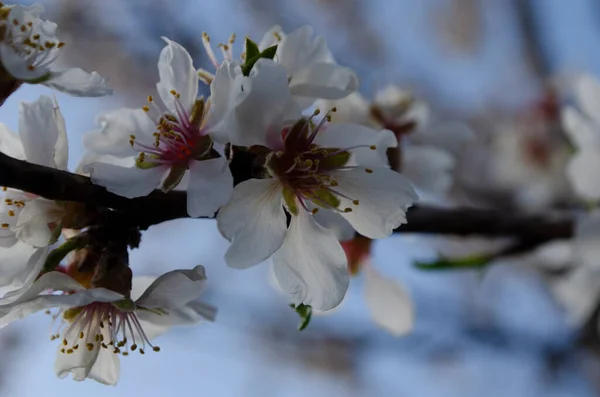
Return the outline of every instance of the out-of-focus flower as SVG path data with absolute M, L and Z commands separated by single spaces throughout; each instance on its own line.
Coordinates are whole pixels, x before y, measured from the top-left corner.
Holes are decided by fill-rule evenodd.
M 600 164 L 600 82 L 591 75 L 581 75 L 576 78 L 573 85 L 575 97 L 579 110 L 571 106 L 565 107 L 562 112 L 562 120 L 566 131 L 576 151 L 569 163 L 567 169 L 567 175 L 576 193 L 582 198 L 588 200 L 600 200 L 600 180 L 597 175 L 597 171 Z
M 19 120 L 19 136 L 15 135 L 4 126 L 0 124 L 0 151 L 12 157 L 33 163 L 62 170 L 66 170 L 68 159 L 68 147 L 64 121 L 58 106 L 54 104 L 49 97 L 41 96 L 38 100 L 32 103 L 22 103 L 20 107 Z M 0 204 L 0 246 L 9 246 L 15 243 L 17 239 L 36 247 L 42 247 L 51 244 L 55 238 L 55 231 L 59 230 L 61 221 L 65 213 L 65 206 L 54 201 L 45 199 L 29 193 L 13 189 L 4 188 L 3 200 Z
M 249 180 L 236 186 L 231 201 L 219 211 L 217 218 L 219 230 L 232 243 L 225 256 L 228 265 L 237 268 L 247 268 L 273 256 L 275 276 L 283 290 L 293 295 L 294 304 L 308 304 L 318 310 L 328 310 L 338 305 L 344 297 L 348 284 L 348 273 L 345 255 L 333 231 L 320 225 L 312 216 L 320 211 L 333 211 L 335 216 L 345 218 L 360 234 L 372 238 L 386 237 L 397 227 L 406 221 L 406 209 L 416 201 L 417 197 L 410 184 L 404 177 L 388 168 L 378 149 L 378 144 L 392 146 L 393 135 L 388 131 L 374 131 L 364 126 L 349 124 L 326 124 L 329 114 L 316 125 L 312 117 L 289 124 L 286 118 L 287 103 L 292 101 L 284 73 L 278 66 L 265 63 L 262 68 L 259 64 L 257 78 L 263 73 L 272 83 L 260 87 L 269 87 L 274 98 L 279 97 L 279 114 L 271 112 L 268 117 L 257 118 L 248 126 L 246 138 L 251 136 L 253 143 L 269 147 L 272 151 L 267 157 L 266 165 L 270 178 Z M 237 114 L 265 114 L 261 107 L 269 104 L 254 99 L 251 93 L 239 107 L 245 111 Z M 284 207 L 291 218 L 288 228 Z
M 62 378 L 72 373 L 74 380 L 80 381 L 89 378 L 105 384 L 114 385 L 119 379 L 120 365 L 118 355 L 126 356 L 133 352 L 145 353 L 148 348 L 158 352 L 160 348 L 149 341 L 167 331 L 171 326 L 197 323 L 201 318 L 214 319 L 215 309 L 195 300 L 202 294 L 206 281 L 205 271 L 201 265 L 191 270 L 177 270 L 166 273 L 150 283 L 145 277 L 138 286 L 133 278 L 134 287 L 130 296 L 103 288 L 93 288 L 81 276 L 76 279 L 65 273 L 56 271 L 44 274 L 30 286 L 21 290 L 11 302 L 0 306 L 0 326 L 4 326 L 15 320 L 42 310 L 57 309 L 53 317 L 62 319 L 59 329 L 51 338 L 61 340 L 55 366 L 56 375 Z
M 14 90 L 23 82 L 33 84 L 40 83 L 56 90 L 77 96 L 94 97 L 111 94 L 112 90 L 108 88 L 106 81 L 95 72 L 90 74 L 78 68 L 62 70 L 54 70 L 51 66 L 61 53 L 64 43 L 57 39 L 55 33 L 57 25 L 49 21 L 42 20 L 38 17 L 43 10 L 42 5 L 37 4 L 27 7 L 18 5 L 0 7 L 0 59 L 3 70 L 0 74 L 8 75 L 15 82 L 10 87 Z M 4 96 L 8 96 L 12 90 L 8 89 Z
M 22 288 L 26 288 L 33 283 L 41 270 L 42 269 L 48 253 L 48 247 L 36 248 L 28 244 L 18 241 L 10 247 L 0 247 L 0 257 L 2 261 L 0 268 L 0 297 L 3 297 L 3 301 L 10 300 L 13 292 Z
M 211 101 L 197 100 L 198 82 L 189 53 L 180 45 L 165 38 L 167 44 L 160 54 L 158 65 L 160 80 L 156 86 L 162 103 L 157 103 L 152 96 L 148 98 L 148 104 L 141 109 L 118 109 L 100 117 L 101 130 L 88 133 L 84 139 L 85 145 L 94 152 L 126 158 L 137 156 L 135 166 L 127 167 L 116 164 L 100 162 L 93 162 L 83 166 L 83 171 L 90 174 L 93 182 L 106 187 L 109 191 L 130 198 L 146 195 L 158 187 L 167 192 L 178 186 L 185 174 L 190 174 L 187 189 L 187 210 L 191 217 L 212 216 L 229 198 L 233 188 L 233 180 L 225 157 L 212 157 L 213 141 L 211 134 L 217 130 L 226 112 L 229 95 L 232 91 L 228 63 L 223 64 L 211 86 Z
M 285 69 L 287 81 L 296 105 L 299 109 L 305 109 L 311 106 L 317 98 L 328 99 L 341 99 L 358 89 L 359 79 L 352 70 L 337 64 L 326 43 L 324 38 L 315 34 L 313 28 L 309 26 L 304 26 L 288 34 L 284 33 L 280 26 L 273 26 L 264 36 L 257 48 L 262 51 L 277 44 L 274 61 Z M 208 55 L 215 67 L 219 68 L 222 64 L 217 58 L 211 47 L 209 36 L 205 33 L 202 38 Z M 224 61 L 233 61 L 232 46 L 235 35 L 228 43 L 219 45 L 223 53 Z M 202 81 L 210 84 L 215 77 L 208 71 L 200 69 L 198 75 Z M 237 67 L 236 74 L 242 74 L 241 68 Z

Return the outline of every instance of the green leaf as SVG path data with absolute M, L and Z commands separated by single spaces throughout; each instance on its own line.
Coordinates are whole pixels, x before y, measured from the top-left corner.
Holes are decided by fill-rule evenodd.
M 470 256 L 472 257 L 454 258 L 455 259 L 447 258 L 442 258 L 436 261 L 430 262 L 420 262 L 418 261 L 414 263 L 415 267 L 422 270 L 460 270 L 481 269 L 487 266 L 490 261 L 490 258 L 485 256 Z
M 301 331 L 305 329 L 309 325 L 312 315 L 312 307 L 309 305 L 299 304 L 301 305 L 295 306 L 294 304 L 290 304 L 291 308 L 295 309 L 296 313 L 300 316 L 301 320 L 298 326 L 298 331 Z
M 246 61 L 242 67 L 242 72 L 244 76 L 249 76 L 250 72 L 257 61 L 262 58 L 269 59 L 273 59 L 276 53 L 277 49 L 277 45 L 269 47 L 258 54 L 252 57 L 249 56 L 247 52 L 246 57 Z
M 55 249 L 50 252 L 47 257 L 45 263 L 43 267 L 42 272 L 48 272 L 54 270 L 60 263 L 71 251 L 84 248 L 88 243 L 89 238 L 88 238 L 87 234 L 83 233 L 77 236 L 67 240 L 61 245 Z
M 249 38 L 247 36 L 245 44 L 246 59 L 251 59 L 259 56 L 260 55 L 260 51 L 258 45 L 253 41 Z

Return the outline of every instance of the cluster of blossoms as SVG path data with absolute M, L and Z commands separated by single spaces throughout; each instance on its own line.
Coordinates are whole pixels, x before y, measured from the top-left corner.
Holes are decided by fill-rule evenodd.
M 121 197 L 134 198 L 146 196 L 158 189 L 165 193 L 178 189 L 186 193 L 189 217 L 215 217 L 219 232 L 232 243 L 224 256 L 228 266 L 243 270 L 271 258 L 277 282 L 295 307 L 308 306 L 325 312 L 338 306 L 346 294 L 353 269 L 340 242 L 354 238 L 355 232 L 367 239 L 385 238 L 406 221 L 406 211 L 418 198 L 411 184 L 388 159 L 388 152 L 398 146 L 401 127 L 410 128 L 410 122 L 395 120 L 405 114 L 393 115 L 394 129 L 381 112 L 377 123 L 336 117 L 350 111 L 344 103 L 326 104 L 355 96 L 359 80 L 353 71 L 336 63 L 324 40 L 308 26 L 286 34 L 278 25 L 267 32 L 258 44 L 248 38 L 238 61 L 233 54 L 234 37 L 220 47 L 224 58 L 219 61 L 205 33 L 202 41 L 215 70 L 196 69 L 186 48 L 166 38 L 158 61 L 159 81 L 153 94 L 137 109 L 117 109 L 99 116 L 100 129 L 87 134 L 83 141 L 89 152 L 77 169 L 90 177 L 92 182 Z M 76 381 L 91 378 L 106 384 L 116 384 L 119 374 L 119 356 L 160 349 L 150 341 L 172 326 L 214 319 L 216 309 L 198 301 L 206 282 L 205 267 L 172 271 L 154 280 L 132 276 L 126 250 L 137 247 L 140 238 L 119 224 L 119 212 L 104 207 L 99 213 L 77 203 L 53 201 L 27 192 L 4 188 L 0 208 L 0 254 L 5 261 L 0 271 L 0 326 L 43 309 L 61 322 L 50 338 L 59 340 L 56 374 L 61 377 L 71 373 Z M 103 96 L 112 92 L 100 76 L 77 69 L 57 71 L 51 67 L 64 44 L 55 38 L 56 24 L 39 19 L 41 6 L 14 6 L 0 7 L 0 91 L 5 98 L 23 83 L 41 84 L 77 96 Z M 60 170 L 67 169 L 68 147 L 64 121 L 57 103 L 44 95 L 37 102 L 21 104 L 18 135 L 0 127 L 0 152 L 17 159 Z M 396 334 L 406 332 L 405 319 L 391 323 L 380 314 L 393 300 L 408 301 L 405 291 L 371 271 L 370 301 L 376 320 Z M 248 170 L 249 177 L 235 185 L 231 167 L 242 153 L 253 156 L 256 170 Z M 452 159 L 434 151 L 432 155 L 443 173 L 451 167 Z M 209 98 L 198 97 L 199 82 L 209 85 Z

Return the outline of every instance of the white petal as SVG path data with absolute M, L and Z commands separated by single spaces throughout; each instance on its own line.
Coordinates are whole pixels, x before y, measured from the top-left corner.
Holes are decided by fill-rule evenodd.
M 100 154 L 109 154 L 119 156 L 136 156 L 138 152 L 133 149 L 130 144 L 130 135 L 134 135 L 138 139 L 145 144 L 154 142 L 151 134 L 156 130 L 156 126 L 142 109 L 138 109 L 120 108 L 122 109 L 113 110 L 98 116 L 96 122 L 100 125 L 101 129 L 85 134 L 83 140 L 85 147 Z
M 68 140 L 66 131 L 66 127 L 64 118 L 56 102 L 53 108 L 54 118 L 54 122 L 58 131 L 58 135 L 55 147 L 54 158 L 54 162 L 57 169 L 63 170 L 67 169 L 69 153 Z
M 575 326 L 580 327 L 589 319 L 597 304 L 598 297 L 600 293 L 600 284 L 597 272 L 587 267 L 580 267 L 564 276 L 555 279 L 551 281 L 550 286 L 552 293 L 567 311 L 571 321 Z
M 598 125 L 600 125 L 600 83 L 594 76 L 587 74 L 582 74 L 575 79 L 574 86 L 575 95 L 578 103 L 586 116 L 590 118 Z
M 370 103 L 358 92 L 354 92 L 342 99 L 332 100 L 318 100 L 315 106 L 323 111 L 327 111 L 336 106 L 336 112 L 331 113 L 331 120 L 335 123 L 351 123 L 365 125 L 371 125 Z
M 284 243 L 281 247 L 273 256 L 274 273 L 282 290 L 292 295 L 294 304 L 307 304 L 318 310 L 329 310 L 337 306 L 343 300 L 349 284 L 349 278 L 345 253 L 334 234 L 318 224 L 308 212 L 300 210 L 298 216 L 292 218 Z
M 228 159 L 221 157 L 219 158 L 202 161 L 191 161 L 189 165 L 190 175 L 189 184 L 187 190 L 187 210 L 190 217 L 213 216 L 217 210 L 228 202 L 233 192 L 233 178 L 230 171 Z
M 236 62 L 225 61 L 218 68 L 213 81 L 210 86 L 211 94 L 210 98 L 211 102 L 206 122 L 206 127 L 212 137 L 217 141 L 221 143 L 227 143 L 229 140 L 228 120 L 226 118 L 231 117 L 230 113 L 234 108 L 235 103 L 239 98 L 242 93 L 242 83 L 244 79 L 239 64 Z
M 25 155 L 21 141 L 19 137 L 8 129 L 4 124 L 0 124 L 0 152 L 1 152 L 14 158 L 23 160 L 25 159 Z
M 323 227 L 333 232 L 339 241 L 344 241 L 351 240 L 355 235 L 355 231 L 351 224 L 337 212 L 329 210 L 325 210 L 321 208 L 314 216 L 314 219 Z
M 534 252 L 536 265 L 537 265 L 544 269 L 555 270 L 559 270 L 573 265 L 574 253 L 574 243 L 570 240 L 556 240 L 538 247 Z
M 135 166 L 136 162 L 136 157 L 117 157 L 110 155 L 87 151 L 83 156 L 79 163 L 75 168 L 75 173 L 82 174 L 88 174 L 83 171 L 87 165 L 97 162 L 104 163 L 108 163 L 119 166 L 129 168 Z
M 242 269 L 255 265 L 267 259 L 282 245 L 286 231 L 286 217 L 282 204 L 282 192 L 276 181 L 272 179 L 252 179 L 241 183 L 235 187 L 230 202 L 220 210 L 217 216 L 217 225 L 222 235 L 230 241 L 231 245 L 225 255 L 225 260 L 229 266 Z
M 274 45 L 279 44 L 280 40 L 277 37 L 281 38 L 286 37 L 280 25 L 275 25 L 269 29 L 264 35 L 259 44 L 258 43 L 259 50 L 263 51 L 263 50 Z
M 23 288 L 9 295 L 9 303 L 0 305 L 0 328 L 12 322 L 44 309 L 54 307 L 67 308 L 87 305 L 92 302 L 108 302 L 120 300 L 123 296 L 115 292 L 101 288 L 91 289 L 86 289 L 68 275 L 54 271 L 45 274 L 36 281 L 28 288 Z M 54 291 L 77 292 L 67 295 L 38 295 L 49 289 Z
M 406 334 L 412 330 L 414 322 L 414 311 L 411 299 L 404 288 L 397 282 L 388 278 L 383 277 L 371 266 L 366 266 L 365 295 L 365 299 L 370 311 L 372 317 L 375 323 L 395 336 L 401 336 Z
M 323 147 L 344 148 L 358 146 L 365 146 L 350 151 L 354 154 L 354 163 L 367 167 L 374 167 L 389 166 L 386 149 L 397 146 L 397 140 L 394 134 L 388 130 L 375 130 L 371 128 L 356 124 L 334 123 L 329 125 L 321 132 L 317 136 L 314 142 Z M 376 150 L 370 150 L 370 145 L 376 145 Z
M 600 151 L 588 150 L 584 149 L 575 155 L 569 163 L 567 167 L 567 176 L 575 191 L 578 195 L 585 199 L 596 200 L 600 198 L 600 178 L 598 178 L 597 170 L 600 169 Z
M 188 270 L 175 270 L 164 274 L 156 279 L 139 298 L 136 302 L 137 305 L 147 308 L 160 308 L 168 311 L 182 307 L 191 301 L 197 299 L 203 291 L 206 283 L 206 276 L 204 266 L 198 265 L 194 269 Z
M 6 304 L 13 298 L 9 298 L 8 294 L 23 288 L 27 289 L 30 284 L 33 283 L 43 266 L 47 256 L 48 248 L 35 248 L 22 242 L 18 242 L 9 248 L 0 248 L 0 256 L 2 259 L 2 264 L 0 267 L 0 296 L 3 296 L 1 303 Z
M 84 166 L 84 172 L 89 173 L 93 183 L 103 186 L 109 191 L 128 198 L 133 198 L 147 195 L 158 187 L 163 177 L 168 170 L 168 167 L 160 166 L 148 169 L 140 169 L 136 167 L 126 168 L 111 164 L 95 162 Z
M 171 94 L 171 90 L 175 90 L 179 95 L 179 99 L 185 110 L 190 110 L 197 96 L 198 88 L 198 78 L 190 55 L 185 48 L 179 44 L 164 37 L 162 37 L 167 44 L 160 53 L 158 64 L 158 68 L 160 80 L 157 84 L 157 90 L 162 100 L 172 113 L 177 115 L 177 108 L 175 105 L 175 97 Z
M 395 228 L 406 222 L 406 211 L 418 198 L 409 181 L 398 173 L 387 168 L 379 167 L 372 169 L 372 173 L 366 172 L 364 168 L 356 168 L 351 170 L 331 172 L 331 176 L 340 183 L 335 189 L 342 194 L 352 199 L 341 198 L 340 209 L 351 208 L 352 212 L 342 212 L 341 215 L 345 217 L 360 234 L 373 239 L 386 237 L 390 235 Z M 353 200 L 359 200 L 358 206 L 353 204 Z
M 596 147 L 600 147 L 600 125 L 595 124 L 572 107 L 569 106 L 561 110 L 561 117 L 564 128 L 574 146 L 579 149 L 584 150 Z
M 291 120 L 296 120 L 302 115 L 294 103 L 288 85 L 285 69 L 268 59 L 260 59 L 254 66 L 249 77 L 243 77 L 242 91 L 235 103 L 235 111 L 228 117 L 221 128 L 229 133 L 230 142 L 235 145 L 247 146 L 258 145 L 272 147 L 281 142 L 281 132 L 284 126 L 284 122 Z
M 2 65 L 6 70 L 14 79 L 26 81 L 35 80 L 40 78 L 50 73 L 48 69 L 44 67 L 40 67 L 30 70 L 29 67 L 30 62 L 25 58 L 13 50 L 9 45 L 2 43 L 0 46 L 0 58 Z
M 105 79 L 100 76 L 97 72 L 88 73 L 78 68 L 74 68 L 61 71 L 52 71 L 51 78 L 43 84 L 49 87 L 68 94 L 79 97 L 99 97 L 112 94 L 113 90 L 109 88 Z
M 430 146 L 410 146 L 403 151 L 401 168 L 403 175 L 407 177 L 416 187 L 428 193 L 440 196 L 446 194 L 451 187 L 453 182 L 452 172 L 456 162 L 455 158 L 447 151 Z
M 35 247 L 44 247 L 52 243 L 51 239 L 53 231 L 52 224 L 60 221 L 64 212 L 63 208 L 54 201 L 41 198 L 37 198 L 28 202 L 20 213 L 17 222 L 15 229 L 16 235 L 20 240 Z
M 54 114 L 54 105 L 51 99 L 46 96 L 41 96 L 38 100 L 32 103 L 21 102 L 19 112 L 19 132 L 23 146 L 27 161 L 49 167 L 56 168 L 54 160 L 55 156 L 55 150 L 57 143 L 59 132 Z
M 279 63 L 286 68 L 289 76 L 293 78 L 297 72 L 308 67 L 314 63 L 334 63 L 333 57 L 327 46 L 323 37 L 319 36 L 314 36 L 314 31 L 312 27 L 308 26 L 304 26 L 284 36 L 282 41 L 278 46 L 276 58 Z
M 293 75 L 289 83 L 290 89 L 293 95 L 303 97 L 311 98 L 334 99 L 344 98 L 346 96 L 357 90 L 359 82 L 357 76 L 351 69 L 331 63 L 312 63 L 311 65 L 299 71 Z

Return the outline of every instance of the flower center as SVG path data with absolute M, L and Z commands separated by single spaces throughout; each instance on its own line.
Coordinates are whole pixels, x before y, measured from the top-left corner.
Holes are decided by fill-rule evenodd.
M 312 119 L 320 113 L 317 109 L 311 118 L 299 120 L 291 127 L 283 130 L 284 150 L 271 153 L 267 161 L 267 168 L 272 176 L 279 179 L 283 187 L 283 196 L 289 210 L 296 215 L 298 210 L 297 203 L 304 209 L 308 211 L 307 200 L 320 207 L 336 211 L 351 212 L 352 208 L 348 207 L 340 209 L 340 198 L 348 199 L 356 206 L 359 202 L 337 191 L 338 181 L 330 175 L 333 171 L 348 170 L 355 167 L 347 165 L 351 157 L 350 150 L 366 146 L 372 150 L 377 150 L 375 145 L 361 145 L 345 148 L 325 148 L 314 143 L 316 137 L 324 128 L 326 121 L 330 120 L 330 112 L 335 112 L 335 107 L 315 126 Z M 318 208 L 310 211 L 316 213 Z
M 129 143 L 139 153 L 136 163 L 139 168 L 149 168 L 161 165 L 166 165 L 187 168 L 189 161 L 193 159 L 200 159 L 208 153 L 212 147 L 212 139 L 206 134 L 202 127 L 204 116 L 204 99 L 197 100 L 190 113 L 186 110 L 179 99 L 180 95 L 172 89 L 171 94 L 173 95 L 176 108 L 176 115 L 155 103 L 152 96 L 148 96 L 148 105 L 143 107 L 143 109 L 156 126 L 156 130 L 153 134 L 154 141 L 151 145 L 138 142 L 135 135 L 131 135 Z
M 51 335 L 51 340 L 62 338 L 61 354 L 72 354 L 79 349 L 86 349 L 90 351 L 97 349 L 105 349 L 124 356 L 137 350 L 141 354 L 145 353 L 147 346 L 156 352 L 160 351 L 160 347 L 152 345 L 145 333 L 140 322 L 135 313 L 139 309 L 132 300 L 127 299 L 117 302 L 94 302 L 86 306 L 61 310 L 52 316 L 54 321 L 61 316 L 61 324 L 57 332 Z M 68 328 L 61 332 L 64 327 Z
M 4 5 L 0 2 L 0 41 L 9 46 L 18 54 L 27 60 L 28 69 L 33 70 L 45 67 L 54 62 L 60 54 L 61 50 L 65 43 L 53 40 L 53 37 L 47 36 L 43 30 L 42 21 L 37 18 L 21 20 L 11 17 L 11 11 L 13 7 Z

